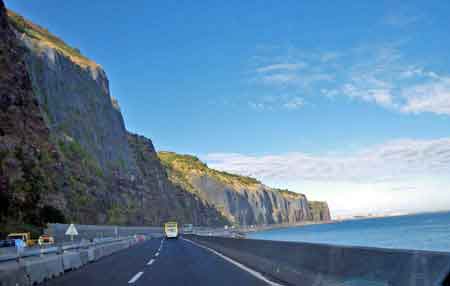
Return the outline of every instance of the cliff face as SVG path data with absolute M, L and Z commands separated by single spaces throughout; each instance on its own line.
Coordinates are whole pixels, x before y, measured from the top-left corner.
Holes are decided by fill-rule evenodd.
M 57 178 L 61 175 L 59 156 L 55 146 L 50 143 L 50 133 L 40 112 L 39 103 L 33 93 L 31 81 L 24 62 L 25 51 L 20 45 L 8 22 L 4 4 L 0 0 L 0 226 L 4 228 L 6 224 L 10 225 L 15 221 L 26 221 L 33 225 L 41 224 L 43 219 L 56 210 L 49 204 L 45 205 L 42 199 L 56 193 Z
M 159 156 L 169 174 L 169 178 L 176 184 L 206 200 L 213 205 L 231 222 L 238 225 L 296 223 L 309 220 L 322 221 L 329 220 L 329 215 L 319 215 L 326 210 L 315 209 L 322 203 L 309 203 L 306 196 L 284 190 L 270 188 L 251 178 L 239 176 L 211 169 L 195 157 L 187 155 L 180 155 L 169 152 L 160 152 Z
M 309 203 L 304 195 L 272 189 L 253 179 L 211 170 L 197 160 L 192 167 L 174 153 L 162 153 L 163 167 L 150 139 L 127 132 L 118 104 L 111 96 L 106 75 L 100 66 L 85 57 L 77 50 L 69 46 L 46 30 L 10 11 L 6 12 L 0 0 L 0 204 L 0 230 L 5 228 L 6 221 L 21 224 L 41 225 L 47 222 L 62 222 L 66 220 L 78 223 L 91 224 L 158 225 L 168 220 L 176 220 L 182 223 L 216 226 L 228 224 L 247 225 L 255 224 L 294 223 L 306 220 L 327 220 L 327 206 Z
M 137 190 L 142 189 L 140 193 L 145 195 L 141 197 L 142 203 L 138 211 L 142 215 L 152 219 L 148 222 L 164 222 L 170 220 L 175 220 L 182 223 L 192 223 L 196 225 L 208 225 L 215 226 L 224 225 L 228 223 L 226 219 L 212 206 L 208 202 L 176 185 L 169 181 L 165 170 L 160 161 L 150 140 L 142 136 L 132 134 L 128 134 L 128 140 L 139 170 L 138 180 L 133 184 Z
M 85 58 L 74 50 L 70 51 L 68 46 L 45 30 L 27 21 L 9 10 L 9 15 L 21 41 L 29 51 L 25 58 L 35 94 L 47 119 L 51 132 L 61 141 L 74 139 L 89 155 L 99 163 L 101 168 L 108 172 L 115 170 L 132 174 L 136 173 L 136 166 L 130 155 L 130 150 L 128 146 L 127 135 L 123 119 L 117 105 L 113 103 L 109 90 L 109 84 L 105 73 L 101 67 Z
M 310 211 L 311 216 L 313 221 L 329 221 L 331 220 L 331 216 L 329 208 L 327 203 L 326 202 L 314 201 L 309 201 L 308 204 Z
M 150 140 L 127 132 L 117 103 L 110 95 L 107 78 L 100 66 L 81 55 L 79 51 L 70 47 L 44 29 L 8 10 L 8 16 L 2 4 L 1 24 L 1 85 L 0 174 L 1 200 L 0 229 L 4 228 L 2 221 L 13 221 L 20 225 L 30 224 L 35 225 L 66 220 L 91 224 L 105 224 L 158 225 L 167 220 L 174 220 L 202 225 L 222 225 L 228 223 L 216 209 L 197 196 L 173 185 L 168 179 Z

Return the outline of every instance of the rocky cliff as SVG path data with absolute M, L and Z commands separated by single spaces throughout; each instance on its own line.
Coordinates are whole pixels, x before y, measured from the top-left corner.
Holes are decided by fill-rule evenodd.
M 45 204 L 45 198 L 57 193 L 57 186 L 58 178 L 62 173 L 60 162 L 60 157 L 55 147 L 50 141 L 50 132 L 40 111 L 39 103 L 34 94 L 31 81 L 24 61 L 25 51 L 21 46 L 9 24 L 3 2 L 0 0 L 0 226 L 7 229 L 6 224 L 10 225 L 16 222 L 25 222 L 32 225 L 42 224 L 49 216 L 56 218 L 60 217 L 60 213 L 49 204 Z
M 76 50 L 68 46 L 61 40 L 52 35 L 46 30 L 26 20 L 12 11 L 7 11 L 19 38 L 29 52 L 25 56 L 25 60 L 35 93 L 52 134 L 60 141 L 75 141 L 97 162 L 102 169 L 108 172 L 115 170 L 123 173 L 134 174 L 136 169 L 127 140 L 127 133 L 122 116 L 117 104 L 110 95 L 108 80 L 105 73 L 101 67 L 83 56 Z
M 129 133 L 126 129 L 117 101 L 110 94 L 108 80 L 102 68 L 43 28 L 4 8 L 2 0 L 0 2 L 0 231 L 13 223 L 20 225 L 41 225 L 47 222 L 59 222 L 70 221 L 89 224 L 156 225 L 168 220 L 174 220 L 202 225 L 294 223 L 305 220 L 327 220 L 325 207 L 318 211 L 315 205 L 309 204 L 304 195 L 274 190 L 263 185 L 256 180 L 207 169 L 182 170 L 164 160 L 162 165 L 150 139 Z
M 313 221 L 330 221 L 331 219 L 331 214 L 327 203 L 326 202 L 316 201 L 309 201 L 308 204 L 310 211 L 311 217 Z
M 252 178 L 235 175 L 211 169 L 197 158 L 189 155 L 181 155 L 170 152 L 159 152 L 159 156 L 165 167 L 173 183 L 197 195 L 214 206 L 232 223 L 238 225 L 297 223 L 304 221 L 326 221 L 330 219 L 328 208 L 324 202 L 308 202 L 305 195 L 284 190 L 274 189 L 266 186 Z
M 83 223 L 104 224 L 158 225 L 167 220 L 174 220 L 202 225 L 222 225 L 227 223 L 226 219 L 213 207 L 200 198 L 174 185 L 169 181 L 150 140 L 127 132 L 117 102 L 111 97 L 106 75 L 100 66 L 88 59 L 43 28 L 10 11 L 6 12 L 1 0 L 1 42 L 1 77 L 0 176 L 2 203 L 0 218 L 0 229 L 5 228 L 5 222 L 15 222 L 19 225 L 40 225 L 48 221 L 55 222 L 67 220 Z

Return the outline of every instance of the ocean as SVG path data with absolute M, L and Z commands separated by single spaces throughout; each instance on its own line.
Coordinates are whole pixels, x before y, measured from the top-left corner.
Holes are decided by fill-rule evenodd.
M 450 212 L 441 212 L 439 213 L 431 213 L 391 217 L 364 219 L 342 221 L 337 223 L 313 225 L 298 227 L 275 229 L 248 234 L 247 238 L 270 240 L 304 242 L 323 243 L 341 245 L 364 246 L 403 249 L 408 249 L 441 251 L 450 252 Z

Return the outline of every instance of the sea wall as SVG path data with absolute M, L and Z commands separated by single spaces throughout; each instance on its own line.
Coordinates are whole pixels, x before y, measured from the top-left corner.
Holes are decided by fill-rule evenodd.
M 346 285 L 351 286 L 428 286 L 449 285 L 443 283 L 450 271 L 450 253 L 420 251 L 357 247 L 349 247 L 320 244 L 272 241 L 199 236 L 189 236 L 188 239 L 213 249 L 259 272 L 287 285 L 318 286 L 331 286 Z

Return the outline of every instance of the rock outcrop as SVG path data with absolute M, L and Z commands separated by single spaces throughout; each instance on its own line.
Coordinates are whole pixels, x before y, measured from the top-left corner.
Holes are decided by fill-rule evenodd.
M 310 211 L 311 217 L 313 221 L 329 221 L 331 220 L 331 216 L 329 208 L 327 203 L 326 202 L 316 201 L 309 201 L 308 204 Z
M 4 5 L 0 0 L 0 225 L 4 227 L 14 221 L 26 221 L 31 224 L 40 224 L 48 212 L 54 210 L 51 205 L 45 206 L 43 198 L 55 193 L 57 177 L 62 174 L 59 162 L 59 155 L 55 147 L 50 141 L 50 132 L 40 111 L 39 103 L 34 94 L 31 81 L 24 60 L 26 52 L 21 46 L 9 24 Z
M 171 152 L 160 152 L 159 156 L 165 167 L 173 183 L 197 195 L 214 206 L 233 224 L 240 225 L 283 224 L 293 224 L 305 221 L 325 221 L 330 220 L 329 211 L 326 203 L 318 202 L 308 202 L 305 195 L 284 190 L 274 189 L 264 185 L 255 179 L 236 175 L 211 169 L 197 158 L 189 155 L 181 155 Z
M 25 59 L 36 97 L 47 120 L 48 125 L 53 135 L 63 141 L 72 140 L 78 143 L 99 165 L 105 171 L 110 172 L 114 170 L 133 175 L 136 171 L 136 166 L 132 158 L 127 139 L 127 133 L 122 115 L 116 103 L 110 95 L 109 84 L 106 74 L 100 66 L 84 57 L 77 51 L 67 46 L 64 42 L 53 36 L 46 30 L 27 21 L 12 11 L 8 11 L 9 15 L 21 41 L 29 51 L 26 55 Z
M 201 225 L 223 225 L 228 222 L 216 209 L 200 198 L 175 186 L 169 181 L 150 140 L 127 132 L 118 104 L 111 96 L 106 75 L 100 66 L 88 59 L 43 28 L 10 11 L 6 12 L 2 3 L 1 60 L 1 79 L 0 176 L 2 203 L 1 221 L 13 221 L 20 225 L 30 224 L 40 225 L 46 222 L 61 222 L 65 220 L 92 224 L 159 225 L 169 219 Z M 43 216 L 41 208 L 51 215 Z M 0 221 L 0 229 L 4 227 Z
M 325 205 L 309 204 L 304 195 L 272 189 L 252 179 L 207 169 L 207 171 L 194 169 L 187 171 L 174 168 L 164 159 L 162 165 L 150 139 L 127 132 L 117 101 L 110 94 L 108 79 L 100 66 L 41 27 L 6 9 L 0 0 L 0 230 L 5 228 L 6 221 L 23 225 L 42 225 L 47 222 L 63 222 L 67 220 L 87 224 L 157 225 L 169 220 L 208 226 L 289 223 L 294 223 L 306 220 L 326 220 L 330 217 Z

